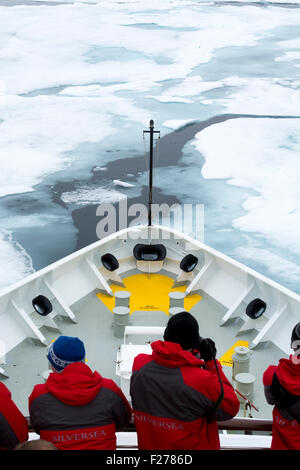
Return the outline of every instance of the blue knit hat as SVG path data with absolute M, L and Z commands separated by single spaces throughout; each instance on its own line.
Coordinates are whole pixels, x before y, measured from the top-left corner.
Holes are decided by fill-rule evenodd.
M 58 371 L 62 370 L 69 365 L 74 362 L 84 362 L 85 358 L 85 350 L 83 342 L 79 338 L 75 337 L 61 336 L 50 346 L 48 353 L 47 358 L 54 368 Z

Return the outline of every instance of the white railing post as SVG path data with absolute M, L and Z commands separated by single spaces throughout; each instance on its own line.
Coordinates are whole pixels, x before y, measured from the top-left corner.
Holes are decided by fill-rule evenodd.
M 213 257 L 209 257 L 211 258 L 206 262 L 202 268 L 191 282 L 189 286 L 187 288 L 185 292 L 187 294 L 188 294 L 194 290 L 195 290 L 199 289 L 198 284 L 200 280 L 204 277 L 204 275 L 208 273 L 212 266 L 214 261 L 214 259 Z
M 77 323 L 76 317 L 70 308 L 65 302 L 61 296 L 55 288 L 51 285 L 49 281 L 45 279 L 44 281 L 46 286 L 51 293 L 55 298 L 64 312 L 66 317 L 70 318 L 74 323 Z
M 279 319 L 283 314 L 287 308 L 288 307 L 288 303 L 286 302 L 282 307 L 278 309 L 266 323 L 255 338 L 253 340 L 250 346 L 251 350 L 252 349 L 258 345 L 264 338 L 273 326 Z
M 34 339 L 38 339 L 42 344 L 47 345 L 47 343 L 46 339 L 43 335 L 38 328 L 30 318 L 23 308 L 19 307 L 13 299 L 11 299 L 11 303 L 14 308 L 14 309 L 18 314 L 25 324 L 30 332 L 31 333 L 27 335 L 33 338 Z
M 248 295 L 253 290 L 255 286 L 255 282 L 252 282 L 248 288 L 242 293 L 240 297 L 238 297 L 236 301 L 230 308 L 223 317 L 221 321 L 220 326 L 223 326 L 230 318 L 234 318 L 234 315 L 236 311 Z
M 100 284 L 101 286 L 102 287 L 97 286 L 100 288 L 104 289 L 107 293 L 109 295 L 113 296 L 113 292 L 109 285 L 95 264 L 94 261 L 91 260 L 89 256 L 88 255 L 85 259 L 92 273 L 96 278 Z

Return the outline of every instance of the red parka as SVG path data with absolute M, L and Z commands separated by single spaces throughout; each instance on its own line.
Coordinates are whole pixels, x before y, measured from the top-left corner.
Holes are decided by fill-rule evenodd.
M 12 400 L 11 397 L 11 393 L 8 389 L 4 384 L 0 382 L 0 449 L 13 449 L 18 443 L 23 442 L 28 440 L 28 428 L 26 419 Z
M 271 449 L 276 450 L 300 450 L 300 360 L 297 356 L 290 355 L 289 359 L 280 359 L 278 366 L 270 366 L 265 372 L 263 376 L 264 389 L 266 398 L 269 404 L 275 405 L 273 412 L 273 419 L 272 440 Z M 288 407 L 278 401 L 273 390 L 272 385 L 275 372 L 281 386 L 290 394 L 295 397 L 293 405 Z M 297 400 L 298 395 L 299 399 Z
M 214 362 L 210 360 L 206 363 L 196 357 L 190 352 L 183 350 L 179 344 L 163 341 L 156 341 L 151 344 L 153 350 L 152 355 L 140 354 L 134 359 L 130 390 L 138 439 L 138 445 L 140 450 L 194 450 L 207 449 L 216 450 L 220 448 L 218 429 L 216 421 L 228 420 L 236 415 L 239 409 L 239 402 L 231 385 L 222 371 L 221 364 L 217 361 L 218 369 L 224 386 L 224 397 L 221 405 L 214 414 L 211 421 L 206 420 L 205 414 L 219 397 L 220 391 L 220 386 Z
M 103 378 L 98 372 L 94 372 L 85 364 L 78 362 L 69 365 L 61 373 L 51 373 L 46 383 L 35 386 L 29 400 L 30 419 L 33 427 L 41 438 L 52 442 L 60 449 L 66 450 L 71 449 L 95 449 L 112 450 L 116 449 L 116 432 L 126 427 L 131 419 L 132 410 L 120 388 L 112 380 Z

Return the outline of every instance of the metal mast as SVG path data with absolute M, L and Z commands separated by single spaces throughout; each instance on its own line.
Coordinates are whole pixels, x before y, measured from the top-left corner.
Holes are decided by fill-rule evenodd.
M 143 131 L 144 134 L 149 132 L 150 136 L 150 145 L 149 158 L 150 162 L 149 169 L 149 193 L 148 212 L 148 226 L 152 226 L 152 199 L 153 177 L 153 138 L 155 133 L 161 134 L 160 133 L 160 131 L 155 131 L 154 128 L 154 121 L 150 119 L 149 129 L 151 130 L 147 131 Z

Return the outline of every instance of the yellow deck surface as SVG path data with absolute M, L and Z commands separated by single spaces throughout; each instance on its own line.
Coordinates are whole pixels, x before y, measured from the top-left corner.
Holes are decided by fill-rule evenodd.
M 110 287 L 114 293 L 121 290 L 128 290 L 131 294 L 129 306 L 131 314 L 135 311 L 155 310 L 165 312 L 168 316 L 169 312 L 169 298 L 168 294 L 171 292 L 184 292 L 187 286 L 183 286 L 172 288 L 175 280 L 165 275 L 157 274 L 134 274 L 123 279 L 124 287 L 113 284 Z M 184 310 L 189 311 L 201 298 L 201 296 L 197 294 L 187 296 L 184 300 Z M 96 296 L 106 305 L 108 309 L 112 311 L 115 306 L 115 297 L 100 293 Z
M 249 347 L 249 342 L 240 340 L 241 341 L 237 341 L 219 360 L 219 362 L 223 365 L 232 367 L 233 365 L 232 354 L 234 353 L 234 349 L 238 346 L 242 346 Z

